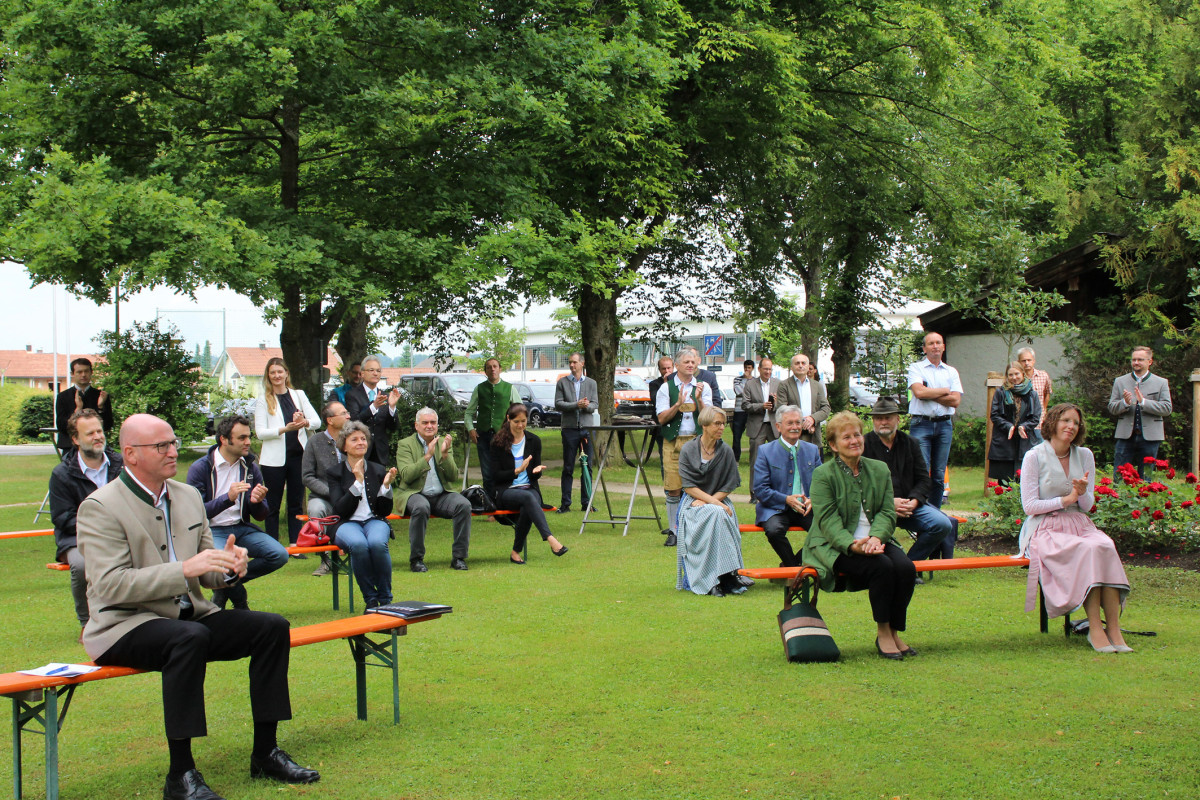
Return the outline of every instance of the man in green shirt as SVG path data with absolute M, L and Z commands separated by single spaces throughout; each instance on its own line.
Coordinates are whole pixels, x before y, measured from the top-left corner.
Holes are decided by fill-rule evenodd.
M 487 380 L 476 385 L 465 411 L 465 426 L 471 441 L 476 445 L 484 489 L 491 495 L 493 487 L 490 458 L 490 446 L 492 438 L 502 425 L 510 404 L 522 402 L 517 388 L 500 379 L 501 366 L 499 360 L 493 357 L 485 361 L 484 370 Z M 475 418 L 478 411 L 478 422 Z

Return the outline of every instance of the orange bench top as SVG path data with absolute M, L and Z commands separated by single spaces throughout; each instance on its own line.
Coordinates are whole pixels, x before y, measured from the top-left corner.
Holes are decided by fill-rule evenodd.
M 740 533 L 764 532 L 764 530 L 761 526 L 746 524 L 740 524 L 738 527 Z M 807 529 L 797 526 L 795 527 L 790 527 L 786 530 L 790 532 L 805 532 Z
M 0 539 L 10 539 L 31 537 L 48 536 L 53 535 L 53 529 L 45 529 L 41 530 L 30 530 L 6 532 L 0 532 Z
M 1007 567 L 1029 567 L 1029 559 L 1004 555 L 1002 556 L 988 556 L 925 560 L 913 562 L 918 572 Z M 755 579 L 788 579 L 798 575 L 802 567 L 778 567 L 774 568 L 740 569 L 738 574 Z
M 323 622 L 291 629 L 290 634 L 292 647 L 357 636 L 368 633 L 390 630 L 437 618 L 442 615 L 434 615 L 408 620 L 383 614 L 364 614 L 359 616 Z M 107 666 L 82 676 L 73 677 L 35 676 L 16 672 L 0 674 L 0 697 L 54 687 L 138 674 L 145 671 L 131 668 Z

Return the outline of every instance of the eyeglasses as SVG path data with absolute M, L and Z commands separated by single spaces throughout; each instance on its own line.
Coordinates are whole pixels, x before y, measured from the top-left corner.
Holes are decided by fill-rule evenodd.
M 160 454 L 167 454 L 173 446 L 178 451 L 182 446 L 182 440 L 178 437 L 171 440 L 156 443 L 146 444 L 133 444 L 132 447 L 151 447 L 155 448 L 156 452 Z

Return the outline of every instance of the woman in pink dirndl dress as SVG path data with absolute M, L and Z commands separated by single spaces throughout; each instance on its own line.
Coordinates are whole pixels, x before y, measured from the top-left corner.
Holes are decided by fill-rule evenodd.
M 1122 637 L 1118 619 L 1130 586 L 1112 539 L 1094 526 L 1089 513 L 1094 503 L 1094 457 L 1090 450 L 1080 446 L 1086 433 L 1081 410 L 1072 403 L 1054 405 L 1047 413 L 1041 427 L 1044 442 L 1025 454 L 1020 477 L 1022 502 L 1026 517 L 1021 529 L 1019 554 L 1030 558 L 1026 603 L 1027 612 L 1034 609 L 1039 580 L 1049 616 L 1056 617 L 1083 608 L 1089 621 L 1088 641 L 1097 652 L 1132 652 Z

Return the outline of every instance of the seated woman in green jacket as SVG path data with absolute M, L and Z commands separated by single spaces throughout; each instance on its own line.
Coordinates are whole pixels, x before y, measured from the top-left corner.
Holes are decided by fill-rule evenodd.
M 837 575 L 846 574 L 851 589 L 867 588 L 877 630 L 876 647 L 882 657 L 895 660 L 917 655 L 917 651 L 903 642 L 898 634 L 905 630 L 907 609 L 914 590 L 916 573 L 912 562 L 894 540 L 896 518 L 890 470 L 883 462 L 862 457 L 864 446 L 862 423 L 853 412 L 844 411 L 833 416 L 826 424 L 825 441 L 836 456 L 813 471 L 811 490 L 813 521 L 803 552 L 803 563 L 818 570 L 823 590 L 834 591 Z

